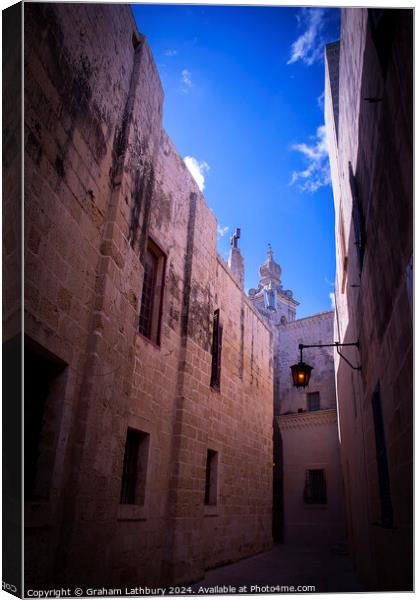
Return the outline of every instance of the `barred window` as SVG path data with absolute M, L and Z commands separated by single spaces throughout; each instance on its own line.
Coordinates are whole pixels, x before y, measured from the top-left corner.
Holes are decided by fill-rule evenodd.
M 304 491 L 304 502 L 310 504 L 327 504 L 327 499 L 326 486 L 325 473 L 324 469 L 315 469 L 311 470 L 307 470 Z
M 144 505 L 145 498 L 147 467 L 150 435 L 146 433 L 129 428 L 127 432 L 124 457 L 120 502 L 122 504 L 131 504 Z
M 149 239 L 143 263 L 144 267 L 144 274 L 141 303 L 139 322 L 139 332 L 150 340 L 159 345 L 160 341 L 160 335 L 161 315 L 163 295 L 163 287 L 166 258 L 164 254 L 154 242 Z
M 310 411 L 316 411 L 320 410 L 320 396 L 319 392 L 310 392 L 312 393 L 307 393 L 307 410 Z
M 221 360 L 223 327 L 220 322 L 220 312 L 218 308 L 214 313 L 213 320 L 212 354 L 211 377 L 210 386 L 216 390 L 220 391 Z

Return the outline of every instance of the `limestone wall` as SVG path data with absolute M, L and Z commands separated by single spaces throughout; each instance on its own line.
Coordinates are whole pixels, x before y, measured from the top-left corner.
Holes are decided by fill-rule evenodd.
M 345 511 L 343 485 L 337 429 L 337 417 L 335 408 L 299 414 L 283 415 L 276 417 L 281 434 L 283 453 L 284 531 L 284 543 L 300 545 L 331 546 L 346 540 Z M 304 492 L 308 470 L 323 470 L 326 486 L 326 503 L 309 503 L 305 501 Z
M 271 545 L 272 407 L 272 365 L 269 330 L 247 300 L 216 251 L 216 221 L 183 162 L 161 126 L 163 93 L 151 53 L 127 6 L 49 4 L 25 6 L 25 244 L 26 332 L 33 352 L 46 352 L 62 365 L 56 395 L 48 395 L 50 438 L 42 441 L 53 464 L 49 499 L 26 502 L 26 568 L 29 585 L 151 585 L 190 581 L 202 576 L 205 568 L 266 549 Z M 166 256 L 160 344 L 155 344 L 137 332 L 147 239 L 152 238 Z M 119 504 L 127 427 L 150 434 L 144 506 Z M 212 318 L 218 308 L 224 326 L 220 393 L 210 389 Z M 207 449 L 219 452 L 217 506 L 204 506 Z
M 328 311 L 278 326 L 276 333 L 275 360 L 275 411 L 277 426 L 275 439 L 280 449 L 276 463 L 275 474 L 281 483 L 283 503 L 279 502 L 279 510 L 284 514 L 277 519 L 283 519 L 282 530 L 284 543 L 307 545 L 333 545 L 346 538 L 343 484 L 341 468 L 337 421 L 333 348 L 309 348 L 303 350 L 303 361 L 313 367 L 309 386 L 302 389 L 294 388 L 292 380 L 290 366 L 300 360 L 299 344 L 333 344 L 333 311 Z M 324 503 L 309 504 L 304 497 L 305 482 L 309 470 L 323 470 L 326 484 L 326 499 Z M 310 411 L 308 395 L 319 393 L 319 410 Z
M 377 33 L 383 37 L 374 41 L 374 21 L 369 21 L 368 9 L 344 9 L 342 13 L 339 74 L 339 125 L 338 146 L 329 148 L 338 167 L 332 170 L 336 213 L 337 253 L 336 299 L 337 307 L 336 335 L 342 341 L 360 341 L 360 354 L 355 350 L 349 355 L 353 363 L 362 365 L 361 374 L 351 370 L 342 360 L 336 359 L 337 388 L 350 538 L 353 558 L 365 585 L 374 590 L 412 590 L 412 314 L 411 310 L 412 230 L 412 10 L 385 11 Z M 375 390 L 379 391 L 389 478 L 389 491 L 380 490 L 373 410 L 372 406 Z M 356 197 L 359 201 L 364 254 L 362 263 L 357 253 L 353 209 Z M 392 504 L 392 526 L 383 522 L 381 504 L 385 494 Z M 331 105 L 326 114 L 330 140 L 333 126 Z M 354 176 L 352 189 L 349 162 Z
M 333 312 L 329 311 L 281 325 L 277 329 L 276 352 L 277 378 L 276 383 L 278 390 L 275 400 L 275 414 L 295 413 L 307 409 L 307 394 L 313 392 L 319 392 L 321 408 L 336 408 L 334 372 L 333 348 L 308 348 L 303 350 L 303 361 L 313 367 L 309 387 L 296 389 L 293 385 L 290 366 L 300 361 L 299 344 L 324 344 L 333 343 Z

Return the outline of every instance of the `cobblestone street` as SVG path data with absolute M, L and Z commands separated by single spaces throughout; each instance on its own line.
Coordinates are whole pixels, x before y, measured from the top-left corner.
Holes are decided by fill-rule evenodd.
M 291 546 L 277 543 L 272 550 L 240 561 L 236 563 L 209 570 L 203 580 L 195 583 L 192 587 L 195 592 L 199 593 L 200 587 L 233 586 L 237 592 L 242 585 L 247 587 L 246 593 L 264 593 L 263 587 L 290 586 L 315 586 L 315 592 L 358 592 L 364 591 L 353 570 L 350 557 L 336 554 L 327 548 Z M 260 589 L 252 589 L 252 586 L 259 586 Z M 272 590 L 275 594 L 278 590 Z

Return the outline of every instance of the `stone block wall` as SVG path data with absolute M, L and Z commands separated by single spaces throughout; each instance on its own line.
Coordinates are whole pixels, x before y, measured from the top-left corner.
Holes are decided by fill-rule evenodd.
M 328 311 L 278 326 L 276 331 L 275 380 L 275 412 L 277 444 L 281 449 L 276 462 L 275 475 L 279 478 L 283 500 L 277 503 L 283 512 L 283 539 L 285 543 L 303 545 L 333 545 L 346 539 L 344 498 L 337 421 L 333 348 L 308 348 L 303 350 L 303 361 L 313 367 L 308 387 L 299 390 L 293 386 L 290 366 L 300 360 L 299 344 L 333 344 L 333 328 L 334 312 Z M 309 470 L 323 470 L 326 484 L 326 503 L 308 503 L 303 495 Z M 307 394 L 319 392 L 320 410 L 309 410 Z
M 281 435 L 283 452 L 284 531 L 284 543 L 306 546 L 326 546 L 331 547 L 346 540 L 345 507 L 343 484 L 337 428 L 337 414 L 335 409 L 323 409 L 323 410 L 297 414 L 283 415 L 276 417 Z M 326 488 L 326 503 L 309 503 L 305 501 L 304 493 L 308 470 L 323 470 Z
M 277 329 L 277 352 L 276 361 L 277 369 L 276 373 L 278 378 L 276 382 L 279 391 L 275 400 L 275 414 L 295 413 L 299 410 L 305 411 L 307 407 L 307 393 L 319 391 L 321 408 L 327 409 L 336 407 L 334 370 L 333 348 L 308 348 L 303 350 L 303 361 L 313 367 L 309 386 L 303 389 L 294 388 L 293 384 L 290 367 L 300 360 L 299 344 L 324 344 L 333 343 L 333 326 L 334 312 L 328 311 L 281 325 Z
M 326 112 L 332 162 L 337 161 L 337 169 L 332 169 L 337 232 L 337 268 L 336 289 L 337 309 L 336 334 L 340 341 L 360 341 L 360 354 L 355 351 L 351 354 L 352 362 L 362 365 L 361 374 L 353 371 L 341 360 L 336 361 L 337 388 L 350 538 L 354 563 L 369 590 L 412 590 L 412 288 L 412 217 L 413 207 L 412 184 L 412 54 L 413 26 L 411 10 L 386 10 L 369 14 L 368 9 L 343 9 L 342 14 L 339 74 L 339 121 L 338 136 L 333 134 L 331 105 Z M 380 482 L 378 466 L 373 404 L 380 399 L 388 476 Z M 354 212 L 357 201 L 363 245 L 363 262 L 357 253 Z M 387 524 L 383 518 L 383 502 L 392 507 Z M 380 489 L 387 477 L 390 484 Z
M 48 457 L 51 473 L 48 497 L 28 500 L 25 505 L 25 563 L 28 586 L 62 585 L 81 586 L 158 585 L 196 580 L 206 569 L 271 547 L 272 414 L 272 362 L 269 330 L 249 303 L 216 250 L 216 220 L 162 126 L 163 92 L 149 47 L 137 30 L 129 7 L 105 5 L 25 4 L 25 325 L 29 354 L 61 366 L 46 401 L 49 438 L 42 433 L 42 452 Z M 162 250 L 166 263 L 159 345 L 139 334 L 138 326 L 146 249 L 149 238 Z M 149 436 L 144 505 L 119 504 L 124 451 L 128 427 Z M 220 393 L 210 388 L 212 319 L 217 308 L 224 326 Z M 218 500 L 216 506 L 204 504 L 207 450 L 218 452 Z

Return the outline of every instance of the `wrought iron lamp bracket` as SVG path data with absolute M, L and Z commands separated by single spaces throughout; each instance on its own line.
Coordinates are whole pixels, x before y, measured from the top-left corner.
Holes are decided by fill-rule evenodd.
M 300 360 L 302 364 L 303 360 L 303 348 L 310 348 L 314 347 L 318 348 L 323 347 L 335 347 L 339 355 L 352 369 L 356 370 L 361 371 L 361 366 L 355 366 L 340 352 L 339 347 L 350 346 L 356 346 L 359 350 L 359 341 L 352 343 L 343 343 L 335 342 L 331 344 L 313 344 L 309 345 L 305 344 L 299 344 L 300 356 Z

